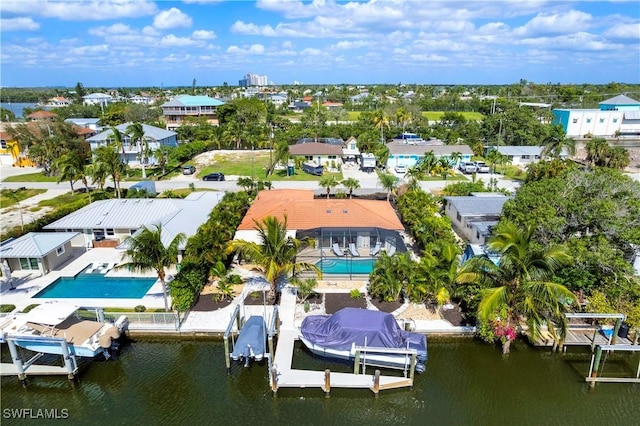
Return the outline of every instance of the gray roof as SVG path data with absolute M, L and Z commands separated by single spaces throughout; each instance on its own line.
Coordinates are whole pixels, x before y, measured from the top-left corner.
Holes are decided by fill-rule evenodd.
M 137 230 L 143 225 L 149 225 L 161 223 L 166 232 L 174 235 L 183 231 L 188 236 L 194 235 L 200 225 L 206 221 L 210 212 L 225 194 L 221 192 L 202 191 L 204 192 L 194 192 L 184 199 L 114 199 L 97 201 L 44 227 L 44 229 L 124 229 Z
M 72 123 L 77 125 L 82 126 L 89 124 L 95 124 L 97 125 L 100 119 L 98 118 L 68 118 L 64 120 L 65 122 Z
M 16 239 L 3 242 L 0 246 L 0 257 L 5 258 L 21 258 L 25 257 L 38 258 L 42 258 L 56 249 L 69 241 L 79 233 L 75 232 L 31 232 Z
M 640 102 L 637 101 L 625 95 L 621 94 L 609 99 L 599 102 L 599 105 L 636 105 L 640 106 Z
M 142 124 L 145 139 L 146 138 L 153 141 L 159 141 L 167 139 L 177 135 L 178 133 L 145 124 Z M 95 142 L 102 142 L 112 138 L 112 131 L 110 128 L 102 132 L 87 139 L 88 143 Z M 128 122 L 114 127 L 124 134 L 127 128 L 133 123 Z
M 461 216 L 500 216 L 504 203 L 512 197 L 500 196 L 489 196 L 485 197 L 467 196 L 449 196 L 444 198 L 447 203 L 451 204 Z
M 437 156 L 449 156 L 454 152 L 458 152 L 464 155 L 473 155 L 473 152 L 468 145 L 433 145 L 426 143 L 407 144 L 400 142 L 391 142 L 387 144 L 391 155 L 418 155 L 422 156 L 431 151 Z
M 509 156 L 521 156 L 525 155 L 534 156 L 540 156 L 541 152 L 544 147 L 540 146 L 496 146 L 488 148 L 490 149 L 488 150 L 497 149 L 501 154 Z M 563 149 L 562 155 L 567 155 L 566 150 Z

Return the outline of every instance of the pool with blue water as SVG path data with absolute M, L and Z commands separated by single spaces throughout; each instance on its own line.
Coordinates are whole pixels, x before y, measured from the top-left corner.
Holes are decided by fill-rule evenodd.
M 323 274 L 349 275 L 354 274 L 359 275 L 363 274 L 366 275 L 370 274 L 373 269 L 375 258 L 359 259 L 347 259 L 325 258 L 316 264 L 321 270 Z
M 103 274 L 99 272 L 87 272 L 87 268 L 73 277 L 61 277 L 57 279 L 34 297 L 37 298 L 94 298 L 117 299 L 140 299 L 146 294 L 157 279 L 153 278 L 123 277 L 107 277 Z

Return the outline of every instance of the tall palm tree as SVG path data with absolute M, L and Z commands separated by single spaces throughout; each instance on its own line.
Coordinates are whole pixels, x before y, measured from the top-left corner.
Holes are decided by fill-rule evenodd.
M 573 294 L 564 286 L 552 281 L 555 271 L 572 263 L 572 258 L 565 246 L 559 245 L 538 249 L 531 243 L 535 229 L 531 226 L 519 229 L 515 224 L 507 222 L 501 225 L 500 230 L 489 240 L 488 249 L 500 254 L 499 264 L 495 264 L 487 258 L 476 258 L 466 263 L 457 280 L 461 283 L 477 283 L 484 287 L 478 311 L 478 318 L 485 324 L 491 324 L 494 336 L 502 341 L 504 354 L 509 352 L 511 342 L 522 323 L 526 324 L 528 337 L 534 341 L 539 338 L 542 325 L 549 325 L 549 332 L 558 340 L 565 338 L 567 323 L 565 302 L 574 300 Z M 497 313 L 503 311 L 503 316 L 496 320 Z M 560 332 L 557 336 L 556 326 Z
M 396 120 L 398 124 L 402 127 L 402 132 L 404 135 L 406 126 L 411 120 L 411 115 L 410 111 L 407 111 L 404 107 L 400 107 L 396 112 Z
M 261 269 L 270 285 L 269 299 L 275 302 L 278 278 L 294 274 L 298 271 L 306 270 L 315 272 L 318 278 L 321 278 L 321 272 L 315 264 L 304 262 L 297 262 L 296 257 L 299 251 L 303 248 L 313 245 L 314 241 L 310 239 L 297 239 L 287 235 L 287 217 L 282 221 L 272 216 L 267 216 L 261 223 L 254 220 L 260 243 L 237 240 L 231 241 L 229 245 L 230 250 L 237 251 L 245 258 L 256 263 Z
M 373 112 L 373 122 L 375 127 L 380 130 L 381 134 L 381 138 L 380 142 L 385 144 L 384 133 L 384 128 L 390 128 L 389 118 L 383 109 L 380 109 Z
M 122 155 L 121 161 L 126 162 L 126 157 L 125 146 L 124 135 L 116 126 L 111 126 L 111 135 L 112 139 L 111 145 L 112 143 L 117 151 L 121 151 Z
M 461 152 L 455 151 L 456 152 L 452 152 L 450 157 L 454 167 L 456 167 L 461 160 L 462 160 L 463 156 Z
M 148 142 L 145 136 L 143 125 L 140 123 L 133 123 L 126 127 L 127 135 L 128 133 L 133 143 L 137 143 L 139 147 L 139 151 L 140 161 L 142 168 L 142 178 L 146 180 L 146 171 L 145 166 L 149 150 Z
M 397 178 L 393 174 L 389 173 L 378 172 L 378 180 L 381 185 L 387 192 L 387 201 L 389 201 L 391 194 L 394 190 L 396 186 L 397 182 Z
M 331 190 L 333 187 L 339 186 L 340 182 L 336 177 L 336 176 L 332 174 L 327 174 L 329 175 L 322 176 L 319 182 L 320 186 L 326 189 L 327 197 L 327 199 L 329 199 Z
M 438 166 L 438 159 L 433 152 L 434 151 L 430 151 L 421 157 L 416 165 L 420 170 L 423 173 L 427 175 L 431 175 Z
M 126 269 L 137 272 L 155 271 L 162 285 L 163 295 L 164 299 L 165 311 L 169 311 L 166 283 L 166 268 L 170 268 L 174 266 L 178 263 L 178 254 L 180 245 L 186 240 L 186 236 L 183 232 L 178 234 L 165 246 L 162 240 L 162 228 L 161 223 L 150 227 L 142 226 L 141 230 L 131 236 L 126 238 L 124 242 L 127 248 L 122 257 L 123 263 L 116 266 L 116 269 Z
M 563 128 L 558 125 L 553 127 L 547 136 L 543 141 L 543 148 L 540 155 L 543 158 L 550 156 L 554 158 L 559 159 L 563 151 L 566 151 L 571 156 L 575 155 L 576 151 L 575 140 L 566 137 Z
M 349 190 L 349 196 L 350 200 L 352 198 L 353 190 L 356 189 L 360 188 L 360 183 L 358 179 L 352 178 L 347 178 L 341 182 L 342 185 Z
M 56 167 L 59 171 L 58 183 L 65 181 L 69 181 L 72 194 L 74 194 L 74 182 L 84 176 L 84 160 L 76 151 L 71 151 L 57 159 L 55 163 Z
M 99 146 L 94 152 L 94 157 L 93 161 L 94 165 L 94 170 L 99 170 L 101 174 L 105 172 L 109 174 L 113 181 L 117 198 L 121 197 L 120 181 L 122 176 L 126 171 L 127 166 L 120 161 L 118 153 L 110 146 Z

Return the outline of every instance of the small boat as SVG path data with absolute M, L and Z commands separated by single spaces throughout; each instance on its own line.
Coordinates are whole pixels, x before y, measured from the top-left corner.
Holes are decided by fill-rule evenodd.
M 107 359 L 111 356 L 108 350 L 118 348 L 117 340 L 128 327 L 128 320 L 126 316 L 120 316 L 114 324 L 82 319 L 74 316 L 79 307 L 71 304 L 58 302 L 47 302 L 36 307 L 26 314 L 16 315 L 5 320 L 0 326 L 0 342 L 4 343 L 8 336 L 12 338 L 17 346 L 36 352 L 41 353 L 62 355 L 62 348 L 59 342 L 61 338 L 66 339 L 70 354 L 81 357 L 93 358 L 102 353 Z
M 314 354 L 325 357 L 349 361 L 354 361 L 356 357 L 356 346 L 360 347 L 360 362 L 374 366 L 398 369 L 408 369 L 411 363 L 411 354 L 396 351 L 404 349 L 417 351 L 416 370 L 420 373 L 424 371 L 427 358 L 427 344 L 425 335 L 402 330 L 392 314 L 379 311 L 354 308 L 345 308 L 332 315 L 312 315 L 305 318 L 302 323 L 300 340 Z
M 248 367 L 252 359 L 258 362 L 262 360 L 266 351 L 266 325 L 262 316 L 251 316 L 244 325 L 240 331 L 238 338 L 234 346 L 234 349 L 230 356 L 234 361 L 244 360 L 245 367 Z

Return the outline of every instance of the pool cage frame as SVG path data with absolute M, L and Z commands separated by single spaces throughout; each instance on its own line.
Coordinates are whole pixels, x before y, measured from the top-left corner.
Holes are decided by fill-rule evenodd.
M 345 273 L 324 273 L 333 277 L 339 275 L 351 278 L 355 275 L 360 277 L 369 275 L 355 272 L 352 263 L 357 261 L 368 260 L 372 262 L 384 252 L 389 253 L 402 253 L 408 251 L 402 237 L 398 231 L 374 227 L 322 227 L 298 231 L 295 238 L 302 239 L 308 238 L 314 240 L 315 244 L 311 247 L 303 250 L 297 255 L 297 261 L 315 264 L 322 269 L 322 262 L 329 259 L 341 259 L 346 262 L 347 266 Z M 353 256 L 349 249 L 349 244 L 354 244 L 360 256 Z M 333 249 L 333 244 L 338 244 L 343 256 L 337 256 Z M 371 252 L 379 241 L 381 246 L 379 252 L 372 256 Z

